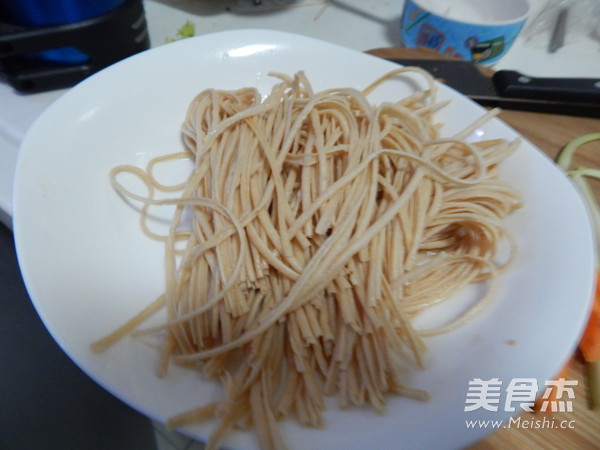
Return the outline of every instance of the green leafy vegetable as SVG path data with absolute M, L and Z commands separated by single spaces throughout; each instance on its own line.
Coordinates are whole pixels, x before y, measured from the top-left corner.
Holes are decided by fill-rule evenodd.
M 184 25 L 179 28 L 176 34 L 177 38 L 166 38 L 164 43 L 170 43 L 179 40 L 195 36 L 196 31 L 194 23 L 188 20 Z

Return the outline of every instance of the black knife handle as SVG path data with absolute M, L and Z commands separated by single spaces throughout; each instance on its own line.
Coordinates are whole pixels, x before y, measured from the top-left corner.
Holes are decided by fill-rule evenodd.
M 497 72 L 493 76 L 493 81 L 497 91 L 500 96 L 505 98 L 522 99 L 530 99 L 574 103 L 597 104 L 600 106 L 600 78 L 572 78 L 568 79 L 554 78 L 546 78 L 530 77 L 519 72 L 508 70 L 502 70 Z

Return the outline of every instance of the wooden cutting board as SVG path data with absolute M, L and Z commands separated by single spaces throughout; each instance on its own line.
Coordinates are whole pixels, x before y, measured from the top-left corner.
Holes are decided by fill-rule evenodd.
M 585 374 L 585 367 L 580 354 L 577 352 L 572 355 L 567 378 L 578 380 L 573 405 L 573 412 L 545 413 L 522 413 L 522 422 L 541 424 L 539 428 L 512 428 L 501 429 L 491 434 L 488 438 L 473 446 L 470 450 L 506 449 L 600 449 L 600 411 L 590 410 L 587 400 L 587 382 Z M 600 119 L 505 110 L 499 117 L 553 159 L 568 142 L 579 136 L 594 132 L 600 132 Z M 383 58 L 438 58 L 443 57 L 435 52 L 427 50 L 417 50 L 401 48 L 380 48 L 366 52 Z M 581 148 L 581 152 L 574 158 L 573 165 L 600 168 L 600 141 L 595 141 Z M 556 423 L 556 429 L 542 428 L 544 416 L 548 419 L 546 423 Z M 592 187 L 600 202 L 600 183 L 594 183 Z M 560 428 L 561 422 L 566 420 L 565 425 L 571 424 L 573 428 Z M 491 74 L 491 69 L 483 68 L 484 73 Z M 532 331 L 535 327 L 535 319 L 532 319 Z M 469 433 L 465 426 L 465 434 Z

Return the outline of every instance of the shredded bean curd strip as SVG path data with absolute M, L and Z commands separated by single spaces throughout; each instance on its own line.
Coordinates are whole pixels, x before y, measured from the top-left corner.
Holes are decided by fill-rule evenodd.
M 477 128 L 497 114 L 496 109 L 451 137 L 442 137 L 433 116 L 443 105 L 436 100 L 436 85 L 426 71 L 405 67 L 384 75 L 362 90 L 343 88 L 314 92 L 304 74 L 274 74 L 279 80 L 264 100 L 256 89 L 245 88 L 234 91 L 204 90 L 191 102 L 182 128 L 186 151 L 158 157 L 144 169 L 122 165 L 111 171 L 111 184 L 123 197 L 141 204 L 141 228 L 150 237 L 165 242 L 166 291 L 157 301 L 110 335 L 91 345 L 100 352 L 125 336 L 158 333 L 166 335 L 159 372 L 165 376 L 169 361 L 196 367 L 207 377 L 222 381 L 222 400 L 179 414 L 167 423 L 174 428 L 201 420 L 216 419 L 216 426 L 206 448 L 217 448 L 230 429 L 254 427 L 262 447 L 279 449 L 286 445 L 276 423 L 291 416 L 307 426 L 322 426 L 326 395 L 337 395 L 340 407 L 368 405 L 382 412 L 389 393 L 424 400 L 427 394 L 404 385 L 401 374 L 410 366 L 422 366 L 425 336 L 451 331 L 480 313 L 492 299 L 494 282 L 508 262 L 497 261 L 501 242 L 510 241 L 503 219 L 521 205 L 518 193 L 497 178 L 497 165 L 515 150 L 519 143 L 500 140 L 473 142 L 465 140 Z M 451 297 L 470 283 L 489 283 L 489 290 L 461 316 L 434 330 L 415 330 L 411 321 L 419 313 Z M 366 96 L 392 78 L 414 73 L 425 78 L 427 88 L 397 101 L 372 106 Z M 170 187 L 153 176 L 157 165 L 190 156 L 195 166 L 186 181 Z M 173 220 L 165 237 L 150 230 L 148 207 L 174 206 Z M 132 174 L 146 186 L 146 194 L 133 194 L 119 178 L 124 173 Z M 138 329 L 148 317 L 164 307 L 168 319 L 161 325 Z M 177 198 L 158 199 L 157 192 L 171 193 L 180 190 Z

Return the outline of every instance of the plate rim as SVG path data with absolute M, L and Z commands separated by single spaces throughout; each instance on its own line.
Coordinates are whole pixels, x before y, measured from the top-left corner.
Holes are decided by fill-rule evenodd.
M 339 50 L 350 53 L 363 55 L 379 61 L 377 57 L 356 51 L 328 42 L 324 43 L 318 39 L 293 33 L 282 32 L 278 31 L 257 29 L 247 29 L 245 30 L 233 30 L 211 33 L 193 38 L 192 39 L 199 42 L 207 36 L 212 36 L 237 35 L 247 33 L 254 34 L 254 37 L 259 36 L 277 38 L 285 36 L 302 41 L 309 41 L 313 43 L 325 44 L 330 49 L 336 48 Z M 20 268 L 21 266 L 21 261 L 27 259 L 23 249 L 25 245 L 22 241 L 23 231 L 23 226 L 21 223 L 22 196 L 20 182 L 21 176 L 21 171 L 25 170 L 22 165 L 22 162 L 27 156 L 20 150 L 17 165 L 17 174 L 15 178 L 13 223 L 14 227 L 15 242 Z M 80 90 L 84 90 L 94 81 L 88 81 L 101 77 L 106 77 L 106 71 L 101 71 L 79 84 L 59 98 L 36 120 L 30 129 L 34 133 L 38 131 L 39 124 L 47 120 L 48 114 L 52 114 L 54 110 L 77 94 Z M 40 312 L 41 308 L 37 303 L 39 299 L 31 297 L 31 299 L 38 313 L 42 318 L 44 324 L 51 334 L 61 347 L 78 366 L 81 367 L 78 361 L 73 358 L 70 351 L 56 337 Z M 113 65 L 123 67 L 123 64 L 129 64 L 137 58 L 143 57 L 148 58 L 145 54 L 155 51 L 157 47 L 133 56 Z M 538 156 L 544 157 L 548 163 L 552 162 L 550 158 L 536 146 L 532 144 L 529 140 L 524 139 L 533 150 L 537 152 Z M 589 302 L 587 312 L 582 313 L 582 322 L 579 335 L 573 338 L 575 345 L 583 331 L 584 321 L 588 314 L 591 307 L 591 302 Z M 20 149 L 27 149 L 32 135 L 29 130 Z M 169 44 L 169 46 L 185 46 L 192 45 L 190 39 Z M 97 374 L 90 374 L 84 369 L 86 373 L 106 389 L 112 392 L 112 390 L 108 388 L 98 379 Z M 35 283 L 27 278 L 27 274 L 23 273 L 28 292 L 30 292 L 30 284 Z M 500 120 L 502 126 L 506 127 L 518 136 L 522 136 L 508 125 Z M 589 234 L 593 238 L 590 225 L 588 223 Z M 174 51 L 174 47 L 170 50 L 164 50 L 168 46 L 164 46 L 162 51 Z M 461 97 L 474 104 L 472 101 L 465 98 L 461 94 Z M 592 283 L 591 282 L 589 288 L 591 294 Z M 147 410 L 142 413 L 148 415 Z M 572 190 L 576 188 L 571 185 Z M 590 274 L 594 274 L 593 269 Z

